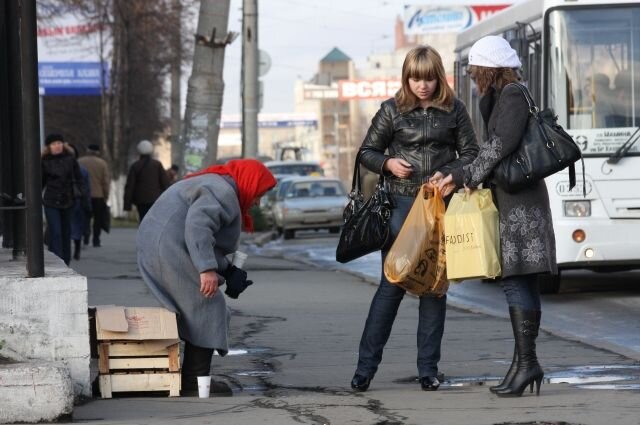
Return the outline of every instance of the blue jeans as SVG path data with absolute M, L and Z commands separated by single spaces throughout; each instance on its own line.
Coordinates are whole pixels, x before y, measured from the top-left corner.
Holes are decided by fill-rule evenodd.
M 510 276 L 502 279 L 501 281 L 503 288 L 509 307 L 518 307 L 525 310 L 532 310 L 541 311 L 541 305 L 539 291 L 539 287 L 537 279 L 538 275 L 536 274 L 529 274 L 527 275 L 522 275 Z
M 48 249 L 64 261 L 68 265 L 71 258 L 71 217 L 73 208 L 62 209 L 44 206 L 49 238 Z
M 372 301 L 359 347 L 359 357 L 356 374 L 371 378 L 375 375 L 382 358 L 383 349 L 388 339 L 401 301 L 406 291 L 398 286 L 391 284 L 382 272 L 380 284 Z M 444 327 L 446 312 L 446 296 L 438 297 L 422 296 L 419 301 L 419 319 L 417 337 L 418 356 L 417 362 L 419 377 L 436 376 L 438 370 L 437 364 L 440 359 L 440 350 Z M 393 212 L 390 222 L 390 241 L 382 251 L 382 265 L 393 241 L 397 236 L 414 201 L 414 197 L 394 196 L 396 207 Z

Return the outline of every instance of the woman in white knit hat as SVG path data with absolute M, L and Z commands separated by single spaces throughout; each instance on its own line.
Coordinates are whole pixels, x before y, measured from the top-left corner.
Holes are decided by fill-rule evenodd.
M 512 365 L 500 385 L 491 387 L 491 391 L 500 396 L 520 396 L 528 385 L 537 384 L 537 394 L 544 375 L 537 359 L 535 343 L 540 324 L 541 308 L 537 278 L 540 273 L 557 273 L 554 234 L 546 184 L 541 180 L 524 189 L 514 193 L 507 192 L 493 182 L 491 177 L 493 169 L 505 158 L 517 149 L 526 130 L 529 114 L 528 102 L 518 85 L 521 64 L 516 52 L 504 38 L 496 36 L 487 36 L 477 41 L 472 47 L 469 54 L 469 73 L 480 95 L 479 108 L 486 126 L 487 140 L 480 144 L 479 155 L 472 163 L 452 169 L 449 175 L 437 182 L 445 195 L 457 188 L 465 187 L 472 190 L 481 184 L 491 189 L 500 217 L 500 234 L 502 261 L 502 284 L 507 300 L 515 341 L 514 355 Z

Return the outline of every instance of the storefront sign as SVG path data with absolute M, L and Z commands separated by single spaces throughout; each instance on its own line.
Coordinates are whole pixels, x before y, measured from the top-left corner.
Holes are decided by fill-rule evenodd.
M 361 100 L 372 99 L 389 98 L 394 96 L 401 86 L 401 82 L 398 80 L 340 80 L 338 87 L 338 96 L 340 100 Z

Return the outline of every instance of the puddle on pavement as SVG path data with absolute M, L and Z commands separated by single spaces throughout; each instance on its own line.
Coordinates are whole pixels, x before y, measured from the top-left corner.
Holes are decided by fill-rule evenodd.
M 640 390 L 640 384 L 608 384 L 606 385 L 577 385 L 577 388 L 583 389 L 598 390 Z
M 270 349 L 268 348 L 263 348 L 257 347 L 257 348 L 235 349 L 231 349 L 229 350 L 227 355 L 230 356 L 246 355 L 251 354 L 255 354 L 262 353 L 270 351 Z M 214 355 L 218 355 L 216 351 Z
M 235 375 L 240 376 L 259 377 L 272 375 L 274 373 L 271 371 L 262 371 L 257 370 L 253 371 L 243 371 L 234 373 Z
M 582 389 L 619 390 L 640 390 L 640 384 L 635 383 L 626 383 L 626 381 L 640 381 L 640 365 L 595 365 L 593 366 L 578 366 L 560 370 L 550 370 L 545 374 L 544 383 L 549 384 L 570 384 Z M 447 377 L 443 382 L 441 388 L 447 388 L 485 386 L 495 385 L 501 381 L 502 377 L 484 376 L 469 376 L 465 377 Z M 418 382 L 418 377 L 409 377 L 396 380 L 395 383 L 414 383 Z

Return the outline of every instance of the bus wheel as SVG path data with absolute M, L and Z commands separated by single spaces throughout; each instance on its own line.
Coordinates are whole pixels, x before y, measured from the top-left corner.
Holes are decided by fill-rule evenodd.
M 542 274 L 538 275 L 538 282 L 541 294 L 557 294 L 560 289 L 561 279 L 561 275 L 559 271 L 558 274 Z
M 286 240 L 293 239 L 295 236 L 295 231 L 291 229 L 284 229 L 284 239 Z

